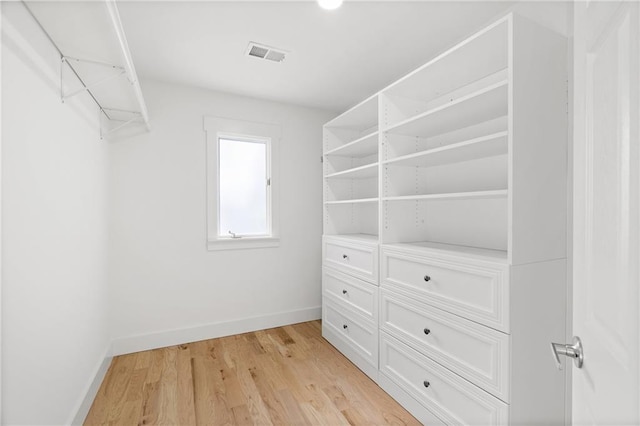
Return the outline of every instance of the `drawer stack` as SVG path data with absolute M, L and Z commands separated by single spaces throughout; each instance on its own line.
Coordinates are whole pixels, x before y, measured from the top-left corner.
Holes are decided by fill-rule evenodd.
M 373 379 L 377 380 L 378 366 L 378 243 L 361 238 L 352 238 L 340 236 L 324 236 L 323 241 L 323 275 L 322 279 L 323 291 L 323 336 Z
M 508 424 L 510 346 L 508 307 L 508 265 L 497 258 L 484 259 L 480 256 L 448 255 L 441 251 L 424 249 L 419 251 L 383 245 L 381 254 L 380 325 L 380 385 L 399 400 L 407 393 L 446 424 Z

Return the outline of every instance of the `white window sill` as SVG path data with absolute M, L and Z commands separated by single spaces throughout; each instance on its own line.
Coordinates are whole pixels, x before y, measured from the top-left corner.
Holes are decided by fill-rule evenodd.
M 242 237 L 234 239 L 229 238 L 213 240 L 208 240 L 207 247 L 209 251 L 245 249 L 264 248 L 279 247 L 279 237 Z

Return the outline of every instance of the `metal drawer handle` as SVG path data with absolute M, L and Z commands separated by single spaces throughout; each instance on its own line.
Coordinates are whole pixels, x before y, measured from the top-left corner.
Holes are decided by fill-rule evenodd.
M 427 282 L 429 282 L 431 279 L 431 277 L 427 275 L 424 276 L 424 281 Z
M 349 327 L 345 324 L 343 324 L 343 329 L 347 329 Z
M 425 335 L 429 335 L 431 332 L 431 330 L 427 328 L 423 328 L 425 329 L 423 330 Z
M 430 382 L 426 380 L 423 383 L 424 387 L 426 388 L 430 387 Z
M 343 289 L 342 292 L 342 294 L 346 295 L 348 292 L 346 289 Z

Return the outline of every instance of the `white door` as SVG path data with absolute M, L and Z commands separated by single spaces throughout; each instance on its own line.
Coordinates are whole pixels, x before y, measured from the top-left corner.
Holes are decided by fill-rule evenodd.
M 573 386 L 572 416 L 574 425 L 607 425 L 640 424 L 640 352 L 639 231 L 640 166 L 639 141 L 640 117 L 640 66 L 640 19 L 638 2 L 574 2 L 574 201 L 573 332 L 582 339 L 584 350 L 584 365 L 582 369 L 573 368 L 572 376 Z

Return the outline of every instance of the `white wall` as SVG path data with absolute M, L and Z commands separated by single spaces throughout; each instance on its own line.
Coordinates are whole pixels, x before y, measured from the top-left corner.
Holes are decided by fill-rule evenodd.
M 107 180 L 108 148 L 98 138 L 97 109 L 79 98 L 62 105 L 59 95 L 59 56 L 35 25 L 20 3 L 3 2 L 2 45 L 2 286 L 2 424 L 69 424 L 80 408 L 97 372 L 103 367 L 109 343 L 107 303 Z
M 321 173 L 321 125 L 336 114 L 327 112 L 153 81 L 143 80 L 142 85 L 152 124 L 151 132 L 110 145 L 110 275 L 112 326 L 115 353 L 123 353 L 320 317 L 321 293 L 321 269 L 322 196 Z M 272 248 L 209 252 L 206 247 L 206 139 L 202 124 L 205 115 L 280 124 L 283 128 L 280 149 L 280 247 Z

